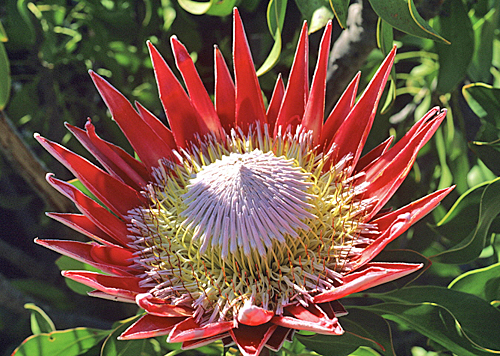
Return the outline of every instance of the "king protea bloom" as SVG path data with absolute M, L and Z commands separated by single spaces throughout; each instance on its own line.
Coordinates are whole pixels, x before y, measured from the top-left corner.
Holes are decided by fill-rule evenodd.
M 235 9 L 233 51 L 234 81 L 220 52 L 215 47 L 215 87 L 213 104 L 186 49 L 175 36 L 170 38 L 176 65 L 182 75 L 187 93 L 153 45 L 148 43 L 161 100 L 169 123 L 169 129 L 137 102 L 135 109 L 122 94 L 94 72 L 89 73 L 113 117 L 130 142 L 139 159 L 133 157 L 120 148 L 100 138 L 89 119 L 84 130 L 70 125 L 66 126 L 101 164 L 104 170 L 63 147 L 35 134 L 36 139 L 78 179 L 100 202 L 95 201 L 71 184 L 47 175 L 49 183 L 74 202 L 82 214 L 50 213 L 51 217 L 92 238 L 92 243 L 55 240 L 35 240 L 39 244 L 100 269 L 103 273 L 84 271 L 63 271 L 64 276 L 96 289 L 90 295 L 136 304 L 145 310 L 145 314 L 121 335 L 119 339 L 135 339 L 168 335 L 168 342 L 182 342 L 183 348 L 194 348 L 220 339 L 226 346 L 235 343 L 243 355 L 258 355 L 264 347 L 275 351 L 299 329 L 340 336 L 344 331 L 337 319 L 347 313 L 338 300 L 350 294 L 403 277 L 422 268 L 422 264 L 370 262 L 384 247 L 432 209 L 450 192 L 451 188 L 438 191 L 395 211 L 381 210 L 408 174 L 420 148 L 428 141 L 445 117 L 445 111 L 434 108 L 420 120 L 391 148 L 392 137 L 360 157 L 396 54 L 393 48 L 356 103 L 359 74 L 354 78 L 333 110 L 324 121 L 325 85 L 332 24 L 328 23 L 321 41 L 315 73 L 309 88 L 307 26 L 303 26 L 287 86 L 279 76 L 266 110 L 240 16 Z

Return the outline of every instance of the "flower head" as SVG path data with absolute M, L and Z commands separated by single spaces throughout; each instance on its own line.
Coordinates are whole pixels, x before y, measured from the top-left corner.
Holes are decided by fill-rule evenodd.
M 347 313 L 338 300 L 345 296 L 404 276 L 421 268 L 422 264 L 370 262 L 384 247 L 432 209 L 449 193 L 450 188 L 438 191 L 396 211 L 381 210 L 409 172 L 419 150 L 431 137 L 445 116 L 445 111 L 434 108 L 391 148 L 389 139 L 362 157 L 362 151 L 395 56 L 395 49 L 389 54 L 359 100 L 355 102 L 359 74 L 355 77 L 324 123 L 325 80 L 332 24 L 326 26 L 311 87 L 308 81 L 308 49 L 307 28 L 304 24 L 286 89 L 280 76 L 266 111 L 239 14 L 234 10 L 234 82 L 219 50 L 215 48 L 215 104 L 211 101 L 185 48 L 174 36 L 171 40 L 177 66 L 185 82 L 186 92 L 155 48 L 148 43 L 163 105 L 170 129 L 138 103 L 136 109 L 106 81 L 91 71 L 91 76 L 115 119 L 141 160 L 137 160 L 120 148 L 98 137 L 89 119 L 83 130 L 67 124 L 69 129 L 103 166 L 104 170 L 57 144 L 36 135 L 39 142 L 71 171 L 102 204 L 97 203 L 70 184 L 48 175 L 47 179 L 54 187 L 73 201 L 82 214 L 50 213 L 51 217 L 90 237 L 93 243 L 52 240 L 36 240 L 42 245 L 101 269 L 105 274 L 82 271 L 64 271 L 64 276 L 95 288 L 91 295 L 138 304 L 146 313 L 120 336 L 123 340 L 167 335 L 170 342 L 183 342 L 183 348 L 195 347 L 220 339 L 227 345 L 235 342 L 244 355 L 258 355 L 264 346 L 275 351 L 299 329 L 337 335 L 344 333 L 337 318 Z

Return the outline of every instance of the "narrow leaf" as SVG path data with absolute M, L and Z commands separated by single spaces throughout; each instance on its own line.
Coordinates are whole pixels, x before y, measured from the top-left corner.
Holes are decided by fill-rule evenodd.
M 77 356 L 82 354 L 100 342 L 110 331 L 87 328 L 75 328 L 30 336 L 15 350 L 12 356 Z
M 31 311 L 30 321 L 31 325 L 31 329 L 34 335 L 44 333 L 48 333 L 52 332 L 56 330 L 54 324 L 48 315 L 39 307 L 32 303 L 28 303 L 24 305 L 24 308 Z
M 449 41 L 442 37 L 433 29 L 426 22 L 418 13 L 412 0 L 369 0 L 369 1 L 377 15 L 394 27 L 404 32 L 418 37 L 427 38 L 440 42 L 449 43 Z

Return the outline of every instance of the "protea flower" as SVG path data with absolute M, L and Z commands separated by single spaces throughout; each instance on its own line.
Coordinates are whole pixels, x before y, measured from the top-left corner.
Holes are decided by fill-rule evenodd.
M 395 211 L 381 210 L 408 174 L 419 150 L 431 137 L 446 115 L 435 107 L 419 121 L 391 148 L 392 137 L 362 157 L 362 151 L 395 56 L 395 48 L 387 57 L 356 104 L 358 73 L 324 123 L 325 81 L 332 26 L 331 22 L 327 25 L 321 42 L 316 70 L 309 90 L 307 28 L 304 24 L 286 89 L 280 76 L 266 110 L 239 14 L 234 10 L 234 82 L 219 50 L 215 48 L 215 106 L 211 101 L 185 47 L 173 36 L 171 42 L 177 66 L 185 82 L 187 94 L 155 48 L 148 42 L 160 95 L 170 129 L 138 103 L 137 110 L 110 84 L 93 72 L 91 76 L 114 118 L 130 142 L 140 161 L 120 148 L 99 138 L 89 119 L 84 130 L 70 125 L 66 126 L 103 166 L 103 170 L 60 145 L 36 135 L 37 140 L 57 159 L 64 164 L 99 201 L 93 200 L 70 184 L 48 175 L 49 183 L 74 202 L 81 214 L 49 213 L 51 217 L 90 237 L 91 243 L 54 240 L 35 240 L 39 244 L 99 268 L 104 274 L 85 271 L 64 271 L 64 276 L 94 288 L 90 295 L 137 304 L 146 313 L 121 335 L 122 340 L 168 335 L 168 342 L 182 342 L 183 348 L 192 348 L 221 339 L 225 345 L 235 343 L 243 355 L 258 355 L 264 347 L 276 350 L 299 329 L 338 336 L 344 332 L 337 319 L 347 313 L 338 300 L 345 296 L 407 275 L 421 268 L 422 264 L 370 262 L 384 247 L 432 209 L 450 192 L 451 188 L 438 191 Z

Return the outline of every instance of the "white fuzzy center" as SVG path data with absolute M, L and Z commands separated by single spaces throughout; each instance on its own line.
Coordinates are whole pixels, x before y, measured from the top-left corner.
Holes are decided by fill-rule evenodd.
M 297 236 L 297 229 L 308 230 L 309 228 L 303 220 L 316 217 L 308 211 L 312 207 L 309 203 L 311 195 L 306 192 L 312 184 L 309 180 L 310 175 L 295 165 L 293 160 L 282 157 L 277 157 L 271 152 L 264 153 L 258 149 L 247 153 L 232 153 L 202 168 L 190 181 L 186 192 L 182 197 L 187 207 L 182 216 L 186 218 L 183 225 L 193 231 L 193 240 L 199 241 L 201 253 L 205 252 L 209 246 L 221 248 L 221 254 L 223 258 L 241 248 L 247 257 L 254 249 L 263 257 L 274 239 L 284 244 L 284 234 Z

